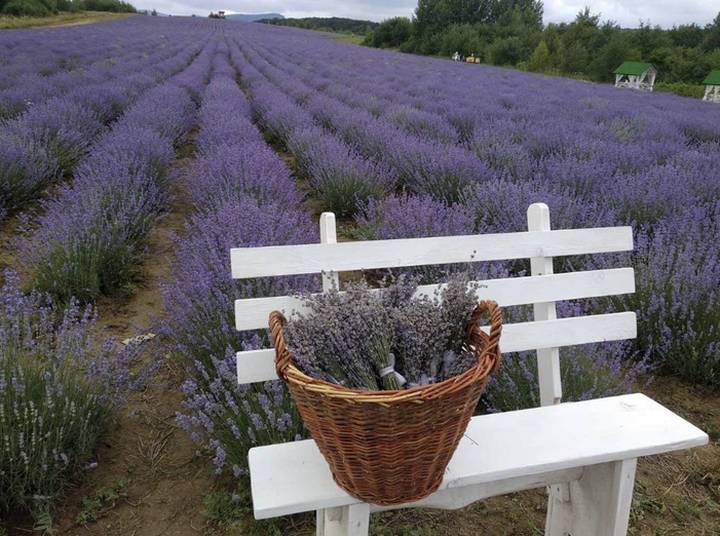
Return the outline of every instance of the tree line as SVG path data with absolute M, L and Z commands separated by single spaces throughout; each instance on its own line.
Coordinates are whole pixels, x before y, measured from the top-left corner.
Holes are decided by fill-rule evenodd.
M 262 19 L 256 22 L 281 26 L 287 26 L 319 31 L 323 31 L 343 33 L 350 33 L 363 35 L 375 29 L 380 25 L 376 22 L 337 17 L 307 17 L 303 18 L 282 18 Z
M 13 16 L 28 16 L 41 17 L 48 16 L 62 12 L 95 11 L 136 13 L 136 8 L 124 0 L 0 0 L 0 13 Z
M 702 88 L 698 85 L 711 69 L 720 68 L 720 12 L 713 22 L 704 26 L 696 24 L 680 25 L 667 30 L 643 22 L 637 29 L 624 29 L 612 21 L 602 21 L 600 14 L 593 14 L 588 7 L 578 13 L 572 22 L 543 24 L 543 3 L 538 0 L 419 0 L 413 18 L 396 17 L 384 21 L 365 37 L 364 44 L 375 47 L 394 48 L 407 52 L 450 57 L 455 52 L 465 56 L 473 55 L 485 63 L 553 74 L 576 76 L 596 81 L 612 81 L 613 70 L 626 60 L 646 61 L 654 64 L 659 73 L 659 89 L 668 89 L 697 97 Z

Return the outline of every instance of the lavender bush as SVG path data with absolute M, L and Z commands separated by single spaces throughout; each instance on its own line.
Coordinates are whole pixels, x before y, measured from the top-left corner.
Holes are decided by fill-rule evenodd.
M 107 424 L 112 412 L 132 385 L 129 369 L 136 352 L 131 346 L 119 351 L 111 339 L 101 344 L 91 336 L 94 329 L 94 317 L 92 309 L 83 309 L 74 304 L 63 310 L 52 306 L 43 295 L 35 293 L 26 296 L 21 292 L 17 275 L 7 272 L 5 285 L 0 289 L 0 445 L 0 511 L 6 512 L 15 508 L 28 509 L 36 516 L 46 513 L 71 477 L 90 461 L 98 438 Z
M 18 136 L 8 133 L 2 133 L 0 137 L 0 175 L 3 179 L 0 183 L 0 221 L 7 214 L 20 208 L 27 202 L 37 197 L 44 188 L 58 178 L 60 169 L 56 158 L 48 153 L 43 145 L 30 140 L 25 140 Z
M 652 366 L 650 361 L 636 355 L 633 341 L 618 341 L 581 346 L 565 347 L 560 350 L 560 361 L 563 401 L 579 401 L 627 393 L 643 382 L 647 382 Z M 540 398 L 536 356 L 534 352 L 504 353 L 502 365 L 491 378 L 483 399 L 486 409 L 490 411 L 506 411 L 540 406 Z M 558 317 L 568 317 L 588 314 L 587 305 L 576 302 L 558 302 L 557 307 Z M 504 319 L 509 322 L 532 321 L 532 313 L 529 307 L 504 308 Z
M 393 189 L 395 178 L 390 170 L 380 164 L 367 160 L 351 148 L 326 133 L 319 127 L 296 130 L 288 137 L 287 147 L 297 157 L 298 167 L 307 178 L 312 191 L 321 202 L 324 209 L 332 211 L 342 216 L 351 215 L 357 211 L 359 205 L 365 202 L 371 197 L 381 197 Z

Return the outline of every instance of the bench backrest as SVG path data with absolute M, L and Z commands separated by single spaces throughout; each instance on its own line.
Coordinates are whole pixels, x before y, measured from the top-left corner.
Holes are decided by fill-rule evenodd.
M 559 403 L 562 397 L 559 355 L 559 347 L 607 341 L 636 338 L 636 316 L 632 311 L 557 319 L 555 301 L 616 295 L 635 292 L 633 268 L 607 269 L 557 274 L 553 274 L 553 257 L 633 250 L 633 239 L 630 227 L 559 230 L 551 230 L 548 206 L 542 203 L 535 203 L 528 208 L 528 232 L 348 242 L 337 243 L 335 221 L 333 213 L 323 213 L 320 219 L 321 242 L 316 244 L 238 248 L 231 250 L 232 277 L 238 279 L 306 274 L 323 274 L 323 291 L 338 285 L 338 272 L 359 270 L 531 258 L 531 273 L 527 276 L 481 281 L 478 286 L 478 299 L 494 299 L 502 306 L 533 304 L 534 321 L 505 324 L 500 345 L 503 352 L 537 350 L 541 404 L 545 405 Z M 235 302 L 236 328 L 241 331 L 267 328 L 269 312 L 277 309 L 289 313 L 300 308 L 299 299 L 289 296 L 239 299 Z M 276 379 L 273 349 L 237 352 L 238 381 L 242 384 Z M 439 285 L 424 285 L 418 291 L 431 294 Z

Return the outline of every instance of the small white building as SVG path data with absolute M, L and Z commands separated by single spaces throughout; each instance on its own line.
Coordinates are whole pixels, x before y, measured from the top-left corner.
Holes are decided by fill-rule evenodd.
M 626 61 L 619 66 L 614 72 L 615 76 L 615 87 L 629 88 L 634 89 L 648 91 L 652 91 L 657 73 L 657 71 L 653 65 L 649 63 L 632 61 Z
M 703 82 L 706 85 L 703 100 L 709 102 L 720 103 L 720 69 L 717 69 L 710 72 Z

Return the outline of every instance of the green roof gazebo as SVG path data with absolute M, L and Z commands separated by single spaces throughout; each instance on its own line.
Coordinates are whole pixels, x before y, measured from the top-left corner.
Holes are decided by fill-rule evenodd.
M 622 87 L 648 91 L 652 91 L 657 73 L 657 71 L 653 65 L 645 62 L 631 61 L 625 61 L 614 71 L 615 77 L 615 87 Z
M 706 87 L 703 99 L 705 101 L 720 103 L 720 69 L 717 69 L 710 72 L 703 82 Z

